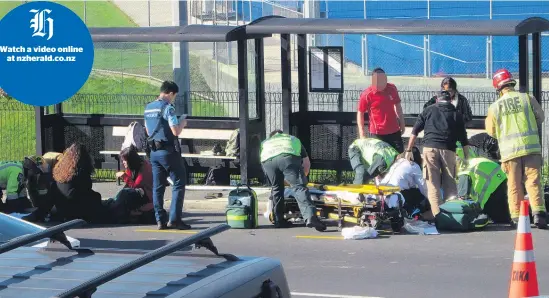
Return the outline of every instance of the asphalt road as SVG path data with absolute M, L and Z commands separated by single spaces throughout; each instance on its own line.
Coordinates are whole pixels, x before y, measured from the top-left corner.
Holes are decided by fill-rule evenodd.
M 408 235 L 382 235 L 376 239 L 358 240 L 343 240 L 335 225 L 322 233 L 300 226 L 277 231 L 261 217 L 261 227 L 254 230 L 230 230 L 212 238 L 219 251 L 238 255 L 267 256 L 279 259 L 283 262 L 293 297 L 382 297 L 387 298 L 396 297 L 493 297 L 507 297 L 516 231 L 501 227 L 493 227 L 486 231 L 462 234 L 446 234 L 430 236 Z M 154 249 L 176 239 L 180 239 L 207 227 L 225 222 L 223 214 L 193 212 L 186 216 L 194 231 L 157 231 L 154 226 L 92 227 L 69 231 L 69 235 L 78 238 L 83 246 Z M 532 229 L 540 294 L 549 293 L 549 257 L 546 246 L 549 242 L 549 232 Z

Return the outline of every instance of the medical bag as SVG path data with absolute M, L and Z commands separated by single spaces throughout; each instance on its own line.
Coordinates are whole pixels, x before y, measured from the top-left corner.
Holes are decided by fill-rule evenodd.
M 226 216 L 227 224 L 233 228 L 238 229 L 247 229 L 256 228 L 258 225 L 258 205 L 257 196 L 254 190 L 253 190 L 247 185 L 243 187 L 240 185 L 229 193 L 228 200 L 228 204 L 226 208 Z
M 436 225 L 438 230 L 455 231 L 464 232 L 473 230 L 484 227 L 489 223 L 489 219 L 486 215 L 482 214 L 482 210 L 477 202 L 470 200 L 463 200 L 455 199 L 453 200 L 449 200 L 440 206 L 440 212 L 436 217 Z

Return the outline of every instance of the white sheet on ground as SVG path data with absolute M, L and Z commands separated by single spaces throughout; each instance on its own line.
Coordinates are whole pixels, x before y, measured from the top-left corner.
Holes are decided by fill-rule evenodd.
M 376 238 L 378 234 L 378 233 L 375 229 L 370 227 L 366 227 L 354 226 L 355 227 L 343 228 L 342 231 L 342 236 L 343 236 L 345 240 L 357 240 L 371 238 Z
M 436 228 L 435 225 L 432 225 L 427 222 L 418 220 L 411 220 L 406 218 L 404 219 L 405 225 L 404 223 L 404 228 L 408 233 L 422 235 L 438 235 L 440 234 Z

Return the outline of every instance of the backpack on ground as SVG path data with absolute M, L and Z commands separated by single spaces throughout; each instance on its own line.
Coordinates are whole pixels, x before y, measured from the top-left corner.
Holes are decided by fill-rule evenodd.
M 231 135 L 225 147 L 225 154 L 226 156 L 235 157 L 239 158 L 240 148 L 240 136 L 239 129 L 235 129 Z
M 131 146 L 132 145 L 136 147 L 139 152 L 146 152 L 148 147 L 146 131 L 144 127 L 140 122 L 134 121 L 128 126 L 128 130 L 125 137 L 124 141 L 121 147 L 121 151 Z
M 207 185 L 213 186 L 217 185 L 221 185 L 225 186 L 230 185 L 230 174 L 229 169 L 223 164 L 221 164 L 216 166 L 210 167 L 208 171 L 204 180 L 204 184 Z
M 476 202 L 471 200 L 463 200 L 455 199 L 453 200 L 449 200 L 440 206 L 440 212 L 436 217 L 436 225 L 438 230 L 455 231 L 464 232 L 471 231 L 485 227 L 489 222 L 489 217 L 482 213 L 481 205 Z
M 238 229 L 250 229 L 258 227 L 258 204 L 256 192 L 246 185 L 247 186 L 239 186 L 228 194 L 228 204 L 226 208 L 226 214 L 227 224 L 233 228 Z

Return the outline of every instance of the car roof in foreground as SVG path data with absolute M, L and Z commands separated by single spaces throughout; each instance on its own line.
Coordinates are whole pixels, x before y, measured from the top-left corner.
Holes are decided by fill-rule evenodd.
M 0 255 L 0 297 L 53 297 L 65 291 L 119 266 L 136 259 L 146 253 L 141 251 L 125 251 L 94 249 L 92 253 L 80 253 L 66 249 L 23 247 Z M 197 282 L 222 271 L 260 258 L 253 258 L 239 257 L 239 261 L 228 261 L 221 257 L 188 253 L 174 253 L 123 275 L 98 287 L 92 297 L 145 297 L 149 296 L 164 297 L 177 292 Z
M 226 223 L 209 228 L 191 236 L 172 242 L 152 251 L 108 249 L 93 249 L 78 247 L 72 247 L 64 232 L 86 223 L 82 220 L 73 220 L 32 234 L 19 237 L 0 245 L 0 297 L 57 297 L 61 298 L 78 297 L 84 298 L 93 297 L 217 297 L 240 297 L 260 288 L 240 287 L 252 281 L 256 282 L 269 272 L 287 288 L 287 283 L 279 260 L 260 257 L 239 257 L 229 254 L 219 253 L 210 237 L 230 229 Z M 24 246 L 27 244 L 42 238 L 50 238 L 50 244 L 44 248 Z M 205 248 L 214 254 L 202 255 L 181 252 L 194 248 Z

